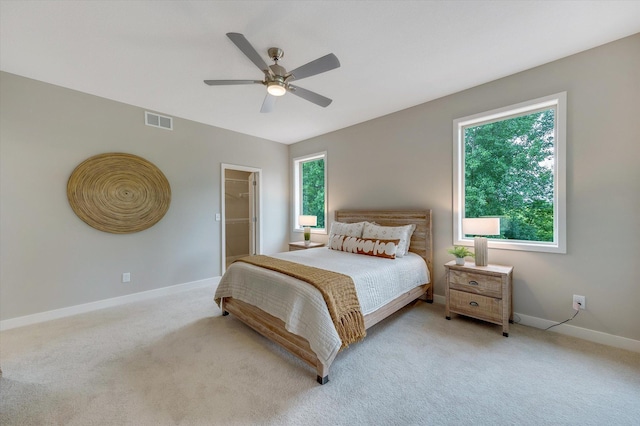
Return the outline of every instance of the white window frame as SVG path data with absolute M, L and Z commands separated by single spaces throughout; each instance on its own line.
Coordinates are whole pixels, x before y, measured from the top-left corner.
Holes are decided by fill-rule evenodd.
M 327 152 L 325 151 L 320 152 L 299 157 L 293 159 L 293 192 L 294 196 L 293 211 L 293 227 L 292 231 L 302 233 L 303 229 L 299 224 L 298 219 L 301 213 L 302 203 L 301 168 L 303 163 L 323 159 L 324 161 L 324 220 L 325 228 L 311 228 L 311 233 L 318 234 L 327 234 L 327 230 L 326 228 L 328 225 L 327 218 L 328 182 L 328 169 Z
M 462 221 L 465 210 L 464 198 L 465 179 L 464 168 L 465 163 L 464 134 L 464 127 L 477 124 L 493 122 L 528 114 L 541 109 L 555 108 L 554 168 L 554 235 L 553 242 L 546 242 L 492 239 L 488 237 L 488 248 L 531 251 L 537 252 L 566 253 L 566 117 L 567 95 L 565 91 L 556 94 L 477 114 L 453 120 L 453 245 L 473 246 L 473 238 L 465 236 L 462 231 Z

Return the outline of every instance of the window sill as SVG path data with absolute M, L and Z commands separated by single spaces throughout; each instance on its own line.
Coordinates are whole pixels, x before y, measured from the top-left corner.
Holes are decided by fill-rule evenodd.
M 498 240 L 494 240 L 488 239 L 487 243 L 488 249 L 508 250 L 551 253 L 566 254 L 566 247 L 562 247 L 558 244 L 535 242 L 518 241 Z M 454 241 L 454 245 L 461 246 L 466 246 L 473 247 L 474 243 L 473 239 L 464 239 L 460 240 Z

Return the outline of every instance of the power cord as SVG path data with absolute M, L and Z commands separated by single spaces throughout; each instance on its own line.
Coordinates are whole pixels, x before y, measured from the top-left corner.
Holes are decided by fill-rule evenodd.
M 546 331 L 553 327 L 563 324 L 570 321 L 576 317 L 580 311 L 580 306 L 582 306 L 581 303 L 577 302 L 575 303 L 579 306 L 578 307 L 576 310 L 576 311 L 572 317 L 566 320 L 556 324 L 554 324 L 543 330 Z

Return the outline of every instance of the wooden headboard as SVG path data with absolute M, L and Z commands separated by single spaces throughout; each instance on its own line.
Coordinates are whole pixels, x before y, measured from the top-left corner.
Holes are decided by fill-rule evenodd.
M 335 213 L 335 220 L 339 222 L 350 223 L 365 221 L 374 222 L 381 226 L 401 226 L 411 224 L 415 224 L 416 228 L 412 236 L 409 251 L 417 254 L 425 259 L 429 272 L 429 276 L 432 282 L 434 278 L 433 271 L 432 217 L 432 210 L 337 210 Z

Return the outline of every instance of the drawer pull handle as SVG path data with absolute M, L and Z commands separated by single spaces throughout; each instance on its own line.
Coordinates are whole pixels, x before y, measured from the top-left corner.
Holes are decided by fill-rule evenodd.
M 472 306 L 477 307 L 480 305 L 477 302 L 473 301 L 472 300 L 469 304 Z
M 471 281 L 469 281 L 469 285 L 475 285 L 475 286 L 479 285 L 477 281 L 473 280 Z

